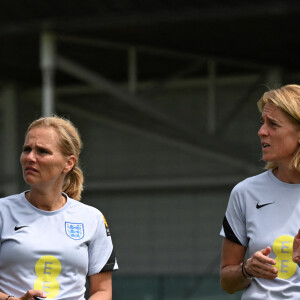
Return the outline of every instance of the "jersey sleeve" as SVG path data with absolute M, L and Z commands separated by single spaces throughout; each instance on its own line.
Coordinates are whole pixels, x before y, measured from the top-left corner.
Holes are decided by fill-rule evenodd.
M 227 208 L 223 221 L 223 225 L 220 234 L 221 235 L 227 238 L 231 241 L 246 247 L 248 246 L 247 230 L 246 226 L 245 209 L 245 204 L 243 194 L 243 189 L 242 184 L 237 184 L 232 191 L 230 196 Z
M 92 240 L 89 245 L 89 263 L 88 276 L 106 271 L 110 271 L 117 270 L 118 266 L 112 241 L 108 225 L 104 216 L 100 211 L 97 217 L 97 228 L 94 236 Z

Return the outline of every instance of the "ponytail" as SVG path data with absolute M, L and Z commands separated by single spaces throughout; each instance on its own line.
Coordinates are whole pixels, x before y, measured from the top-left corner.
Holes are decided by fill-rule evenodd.
M 83 184 L 84 180 L 83 173 L 79 166 L 75 166 L 66 176 L 65 181 L 63 187 L 63 192 L 65 192 L 69 197 L 79 201 L 81 200 L 81 194 L 83 190 Z

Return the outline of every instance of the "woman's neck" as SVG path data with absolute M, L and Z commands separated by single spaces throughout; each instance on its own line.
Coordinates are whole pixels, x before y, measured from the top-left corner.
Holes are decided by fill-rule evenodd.
M 49 211 L 53 211 L 57 210 L 61 208 L 65 205 L 67 201 L 65 196 L 60 192 L 52 193 L 45 193 L 33 190 L 31 190 L 25 195 L 28 201 L 34 206 L 42 210 Z
M 285 168 L 279 166 L 273 170 L 273 174 L 281 181 L 291 184 L 299 184 L 300 182 L 300 172 L 295 169 Z

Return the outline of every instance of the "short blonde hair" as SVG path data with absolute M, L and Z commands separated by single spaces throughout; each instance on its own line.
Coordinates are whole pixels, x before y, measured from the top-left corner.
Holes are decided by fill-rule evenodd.
M 83 189 L 84 176 L 79 164 L 79 157 L 82 147 L 82 141 L 79 133 L 76 127 L 72 123 L 71 121 L 61 117 L 55 116 L 50 117 L 43 117 L 36 120 L 31 123 L 26 131 L 26 135 L 32 129 L 36 127 L 50 127 L 54 129 L 57 133 L 59 137 L 58 145 L 63 155 L 67 156 L 74 155 L 76 159 L 75 165 L 71 171 L 69 171 L 65 178 L 63 186 L 63 191 L 71 198 L 78 200 L 80 200 Z
M 283 111 L 291 120 L 293 122 L 300 128 L 300 86 L 295 84 L 286 85 L 281 87 L 277 89 L 274 89 L 264 93 L 260 100 L 257 103 L 259 111 L 262 112 L 264 107 L 267 103 L 272 103 Z M 296 152 L 293 158 L 290 163 L 290 168 L 300 171 L 300 147 Z M 267 162 L 265 168 L 268 169 L 274 169 L 278 167 L 277 163 L 271 162 Z

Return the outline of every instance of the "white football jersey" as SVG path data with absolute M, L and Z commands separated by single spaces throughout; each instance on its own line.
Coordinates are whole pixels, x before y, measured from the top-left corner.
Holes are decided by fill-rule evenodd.
M 269 170 L 259 175 L 251 177 L 237 184 L 232 191 L 224 219 L 221 235 L 236 243 L 240 244 L 248 248 L 250 257 L 256 252 L 270 246 L 272 249 L 270 256 L 276 260 L 275 266 L 278 270 L 278 277 L 274 280 L 269 280 L 257 278 L 253 279 L 250 285 L 243 293 L 242 299 L 246 300 L 253 299 L 300 299 L 300 276 L 299 267 L 292 260 L 292 250 L 294 237 L 297 233 L 300 226 L 300 184 L 291 184 L 285 183 L 277 179 L 271 170 Z
M 118 269 L 110 233 L 105 219 L 101 212 L 95 208 L 67 197 L 67 202 L 61 209 L 54 211 L 46 211 L 38 209 L 28 202 L 24 193 L 0 199 L 0 291 L 19 297 L 31 289 L 44 291 L 47 295 L 47 299 L 61 299 L 65 300 L 84 299 L 86 277 L 100 272 Z

